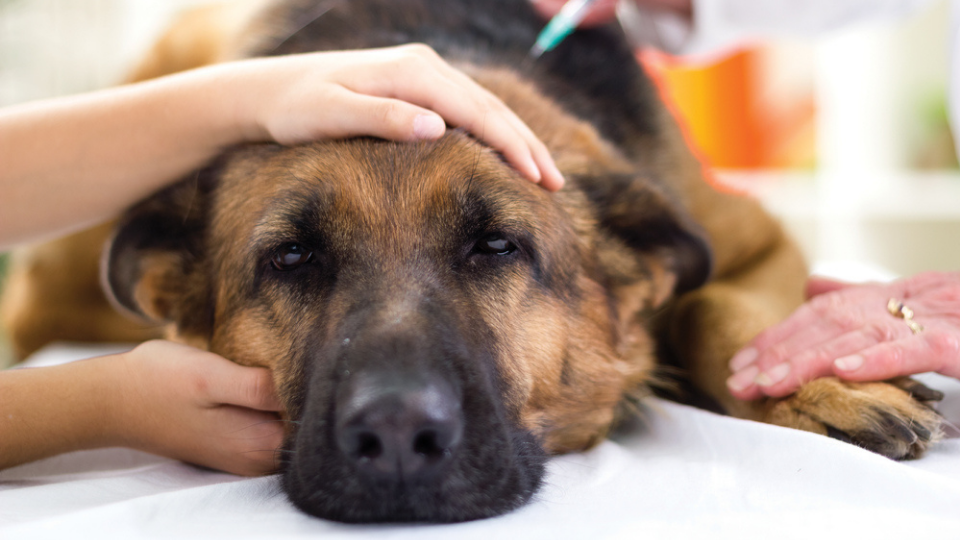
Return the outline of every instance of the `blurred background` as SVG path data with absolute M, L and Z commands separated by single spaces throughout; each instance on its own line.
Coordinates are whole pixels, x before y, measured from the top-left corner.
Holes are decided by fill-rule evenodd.
M 946 109 L 950 1 L 940 0 L 898 20 L 854 25 L 815 39 L 755 41 L 708 60 L 672 57 L 649 50 L 637 55 L 656 79 L 665 97 L 682 120 L 688 137 L 719 184 L 753 194 L 784 221 L 818 269 L 834 264 L 864 264 L 902 275 L 929 269 L 960 270 L 960 179 Z M 0 106 L 36 99 L 91 90 L 117 83 L 179 10 L 205 0 L 0 0 Z M 0 277 L 5 261 L 0 254 Z

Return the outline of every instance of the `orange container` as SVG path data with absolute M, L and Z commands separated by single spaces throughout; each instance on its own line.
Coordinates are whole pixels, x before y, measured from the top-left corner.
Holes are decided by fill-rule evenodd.
M 771 103 L 765 92 L 766 86 L 762 47 L 741 50 L 709 65 L 686 63 L 680 59 L 652 50 L 642 50 L 637 56 L 659 88 L 664 100 L 679 118 L 689 142 L 696 148 L 705 164 L 712 167 L 744 169 L 809 167 L 813 165 L 815 146 L 813 135 L 815 112 L 812 95 L 793 103 Z

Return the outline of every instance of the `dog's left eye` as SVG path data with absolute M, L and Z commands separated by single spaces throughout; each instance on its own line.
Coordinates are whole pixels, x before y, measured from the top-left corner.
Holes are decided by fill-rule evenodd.
M 491 234 L 480 240 L 476 243 L 474 250 L 479 253 L 485 254 L 502 255 L 507 255 L 516 251 L 517 247 L 514 243 L 499 234 Z
M 272 264 L 275 269 L 283 271 L 288 271 L 299 267 L 309 262 L 313 256 L 313 252 L 301 245 L 296 243 L 290 243 L 284 245 L 275 252 L 272 260 Z

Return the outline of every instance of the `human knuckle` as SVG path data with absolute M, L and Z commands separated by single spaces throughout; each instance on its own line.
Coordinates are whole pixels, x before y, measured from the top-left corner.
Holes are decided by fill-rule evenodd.
M 797 356 L 793 358 L 792 363 L 797 366 L 804 367 L 822 363 L 835 359 L 835 356 L 828 350 L 821 347 L 817 347 Z
M 826 315 L 824 318 L 832 327 L 837 328 L 841 330 L 848 331 L 859 326 L 863 322 L 860 316 L 850 310 L 840 307 Z
M 811 299 L 808 303 L 809 308 L 820 318 L 828 319 L 832 319 L 836 317 L 843 307 L 839 296 L 835 294 L 822 294 Z
M 938 294 L 938 300 L 951 304 L 955 304 L 960 302 L 960 281 L 955 283 L 951 283 L 942 289 Z
M 403 47 L 399 57 L 402 65 L 411 66 L 415 68 L 421 68 L 433 65 L 439 57 L 430 47 L 422 44 L 410 44 Z
M 401 109 L 397 102 L 385 100 L 384 101 L 376 105 L 373 111 L 374 116 L 379 124 L 393 128 L 397 126 L 401 120 Z
M 401 46 L 402 49 L 411 54 L 426 56 L 437 56 L 437 54 L 431 46 L 421 42 L 417 42 L 413 43 L 409 43 Z
M 879 370 L 885 373 L 901 373 L 904 369 L 906 358 L 905 350 L 899 346 L 889 346 L 880 349 L 868 355 L 865 355 L 865 362 L 869 363 L 875 370 Z
M 888 322 L 871 321 L 863 325 L 861 330 L 864 335 L 874 343 L 882 343 L 892 341 L 897 338 L 897 333 L 894 329 Z
M 757 362 L 758 366 L 763 369 L 769 368 L 783 363 L 788 361 L 791 355 L 786 346 L 780 344 L 776 344 L 766 349 Z
M 939 358 L 957 358 L 960 354 L 960 336 L 955 332 L 949 331 L 935 330 L 927 333 L 926 338 L 926 342 L 933 355 Z

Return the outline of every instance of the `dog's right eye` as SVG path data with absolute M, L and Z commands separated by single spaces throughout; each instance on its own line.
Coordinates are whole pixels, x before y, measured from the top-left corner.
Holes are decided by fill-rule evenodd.
M 272 259 L 272 264 L 275 269 L 282 271 L 287 271 L 295 269 L 311 261 L 314 253 L 298 243 L 288 243 L 279 248 L 275 253 Z
M 517 246 L 513 242 L 501 235 L 496 233 L 487 236 L 476 243 L 474 250 L 477 253 L 493 255 L 508 255 L 517 250 Z

